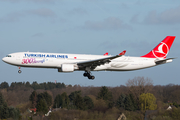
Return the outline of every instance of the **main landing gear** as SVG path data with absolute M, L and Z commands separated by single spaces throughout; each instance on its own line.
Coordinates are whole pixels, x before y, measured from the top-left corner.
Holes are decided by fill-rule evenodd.
M 18 71 L 19 75 L 22 71 L 20 70 L 20 66 Z
M 87 78 L 90 79 L 94 80 L 95 78 L 95 76 L 93 76 L 92 77 L 91 72 L 84 71 L 86 72 L 82 75 L 85 77 L 89 77 Z

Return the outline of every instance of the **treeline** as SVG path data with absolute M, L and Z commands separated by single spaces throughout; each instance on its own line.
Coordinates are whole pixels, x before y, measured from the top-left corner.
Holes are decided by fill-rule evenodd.
M 68 96 L 65 92 L 60 95 L 59 93 L 55 98 L 53 103 L 53 101 L 52 96 L 46 92 L 40 93 L 39 94 L 35 91 L 33 91 L 29 98 L 29 99 L 31 103 L 31 108 L 36 109 L 37 109 L 37 112 L 45 114 L 48 113 L 48 110 L 54 108 L 59 108 L 74 109 L 85 110 L 92 109 L 94 106 L 92 99 L 88 96 L 81 97 L 81 91 L 77 91 L 73 92 Z
M 45 83 L 47 82 L 42 83 L 38 83 L 35 81 L 31 84 L 28 82 L 24 83 L 26 82 L 12 82 L 10 86 L 9 85 L 7 82 L 2 82 L 0 85 L 0 89 L 8 88 L 6 89 L 12 89 L 24 86 L 25 87 L 29 88 L 33 88 L 35 90 L 39 89 L 50 90 L 56 88 L 60 88 L 58 89 L 65 88 L 66 87 L 64 83 L 57 83 L 49 82 Z M 71 87 L 71 85 L 68 86 Z
M 51 120 L 60 119 L 71 119 L 78 118 L 79 120 L 84 119 L 99 119 L 97 120 L 106 119 L 116 119 L 119 115 L 119 113 L 124 113 L 129 120 L 144 119 L 147 110 L 152 110 L 156 112 L 148 114 L 148 120 L 164 120 L 162 116 L 168 116 L 167 118 L 175 120 L 180 120 L 180 114 L 175 114 L 180 112 L 180 85 L 175 85 L 171 84 L 163 86 L 158 85 L 154 87 L 152 80 L 142 77 L 138 77 L 127 81 L 126 86 L 122 85 L 117 87 L 108 87 L 104 86 L 100 87 L 94 87 L 92 86 L 84 87 L 77 85 L 73 86 L 57 88 L 55 83 L 41 83 L 33 82 L 32 84 L 24 83 L 13 83 L 9 86 L 6 82 L 0 83 L 0 91 L 4 97 L 5 101 L 7 101 L 7 106 L 13 106 L 18 108 L 22 115 L 22 119 L 26 120 L 27 116 L 35 116 L 31 113 L 27 113 L 27 108 L 32 109 L 37 108 L 37 114 L 42 115 L 46 114 L 50 108 L 58 111 L 53 111 L 47 119 Z M 173 108 L 173 111 L 166 111 L 166 110 L 170 104 Z M 44 85 L 49 85 L 48 89 L 45 87 L 41 87 Z M 31 87 L 35 85 L 39 87 Z M 55 86 L 50 88 L 50 85 Z M 58 83 L 61 85 L 64 83 Z
M 2 94 L 0 92 L 0 119 L 14 118 L 12 119 L 17 120 L 19 120 L 21 117 L 20 112 L 18 108 L 10 107 L 7 106 L 7 104 L 4 99 Z

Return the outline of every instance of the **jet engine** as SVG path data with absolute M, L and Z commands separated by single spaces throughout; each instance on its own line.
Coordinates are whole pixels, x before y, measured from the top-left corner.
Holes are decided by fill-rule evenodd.
M 61 68 L 58 68 L 58 72 L 73 72 L 74 70 L 74 65 L 72 64 L 63 64 L 62 63 Z

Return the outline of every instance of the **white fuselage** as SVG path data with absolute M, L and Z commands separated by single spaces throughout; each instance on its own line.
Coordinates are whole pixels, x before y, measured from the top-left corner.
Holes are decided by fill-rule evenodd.
M 83 69 L 79 69 L 77 65 L 78 62 L 82 62 L 99 59 L 109 57 L 111 56 L 96 55 L 92 55 L 74 54 L 54 53 L 49 53 L 29 52 L 20 52 L 18 53 L 13 53 L 3 58 L 3 61 L 9 64 L 21 67 L 28 67 L 47 68 L 57 68 L 57 69 L 61 68 L 61 65 L 64 64 L 74 64 L 75 67 L 74 70 L 81 70 Z M 122 56 L 112 60 L 108 63 L 106 63 L 103 65 L 98 66 L 93 70 L 96 71 L 101 71 L 105 70 L 110 71 L 125 71 L 141 69 L 150 67 L 155 66 L 156 66 L 155 60 L 157 59 L 155 58 L 135 57 Z

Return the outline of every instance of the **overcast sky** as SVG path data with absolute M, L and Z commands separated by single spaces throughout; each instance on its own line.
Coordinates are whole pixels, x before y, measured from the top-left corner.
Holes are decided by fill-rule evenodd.
M 10 53 L 31 51 L 32 52 L 76 53 L 81 54 L 95 54 L 102 55 L 107 52 L 112 55 L 118 54 L 124 50 L 127 50 L 126 56 L 141 56 L 147 53 L 157 45 L 162 40 L 168 35 L 177 36 L 167 57 L 175 57 L 172 63 L 162 65 L 151 68 L 141 70 L 126 72 L 92 72 L 96 79 L 93 81 L 83 77 L 83 72 L 63 73 L 58 73 L 56 69 L 24 68 L 22 68 L 22 74 L 18 74 L 18 67 L 9 65 L 1 61 L 0 64 L 0 70 L 1 82 L 5 81 L 9 83 L 14 82 L 24 82 L 29 81 L 31 84 L 34 80 L 40 83 L 45 82 L 53 82 L 55 81 L 73 85 L 78 84 L 84 86 L 116 86 L 125 85 L 128 80 L 137 77 L 144 77 L 153 80 L 154 84 L 155 85 L 180 84 L 180 36 L 180 0 L 152 0 L 98 0 L 0 0 L 0 57 L 2 58 Z

